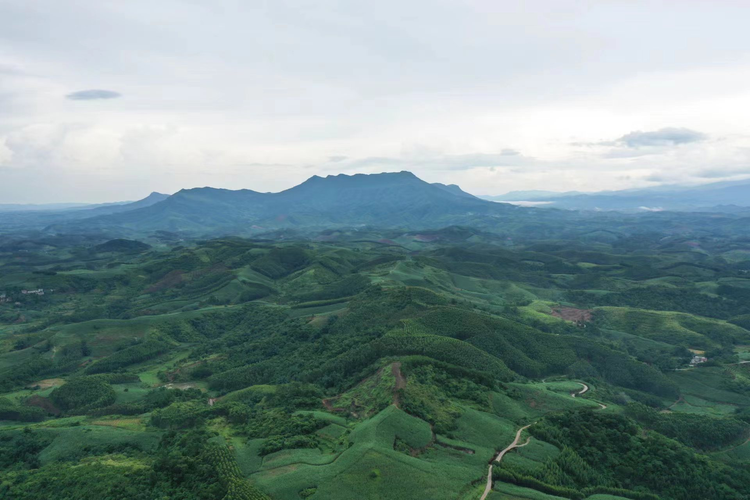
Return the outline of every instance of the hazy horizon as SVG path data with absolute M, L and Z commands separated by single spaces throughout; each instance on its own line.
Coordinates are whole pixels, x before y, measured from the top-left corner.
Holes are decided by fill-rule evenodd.
M 191 185 L 278 192 L 314 175 L 409 170 L 428 182 L 454 183 L 477 195 L 495 195 L 516 190 L 594 191 L 739 179 L 750 174 L 750 52 L 744 25 L 750 6 L 728 1 L 682 3 L 546 1 L 529 10 L 524 2 L 341 2 L 203 2 L 182 0 L 117 2 L 85 0 L 78 2 L 0 0 L 0 203 L 100 202 L 141 198 L 152 191 L 173 192 Z
M 165 194 L 170 196 L 182 190 L 201 189 L 205 188 L 239 190 L 250 190 L 265 193 L 278 193 L 294 187 L 301 183 L 296 183 L 273 191 L 260 191 L 249 186 L 230 188 L 222 188 L 209 185 L 184 187 L 172 192 L 149 191 L 135 198 L 123 199 L 111 199 L 100 201 L 87 201 L 83 199 L 48 202 L 43 200 L 17 203 L 0 201 L 0 207 L 7 206 L 43 206 L 47 205 L 71 207 L 103 204 L 135 202 L 144 199 L 153 194 Z M 615 190 L 600 190 L 584 191 L 574 190 L 566 191 L 551 189 L 543 189 L 539 190 L 533 189 L 521 189 L 496 193 L 485 193 L 471 192 L 459 184 L 447 182 L 446 184 L 456 185 L 464 191 L 477 197 L 498 198 L 508 194 L 527 191 L 532 192 L 536 191 L 553 193 L 576 192 L 582 194 L 597 194 L 611 192 Z M 689 184 L 679 183 L 663 185 L 665 187 L 698 187 L 717 183 L 715 180 L 698 184 L 693 183 Z M 385 172 L 359 173 L 365 175 L 391 174 L 405 171 L 383 171 Z M 357 173 L 351 174 L 342 173 L 338 174 L 326 174 L 319 177 L 331 177 L 339 175 L 357 175 Z M 544 205 L 549 202 L 533 201 L 530 206 Z M 750 181 L 750 178 L 740 178 L 738 182 Z M 519 200 L 511 200 L 506 203 L 518 204 Z M 318 174 L 314 174 L 308 178 L 302 181 L 303 183 Z M 503 201 L 496 199 L 495 201 Z

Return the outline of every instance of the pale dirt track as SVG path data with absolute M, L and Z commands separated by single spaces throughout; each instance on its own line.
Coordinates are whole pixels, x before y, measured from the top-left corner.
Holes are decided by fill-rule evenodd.
M 571 396 L 575 398 L 576 396 L 581 395 L 588 391 L 590 389 L 589 386 L 583 383 L 579 382 L 579 383 L 582 387 L 581 391 L 571 393 Z M 600 406 L 600 409 L 605 409 L 608 407 L 607 406 L 601 403 L 594 401 L 595 402 Z
M 518 443 L 522 432 L 534 424 L 529 424 L 519 429 L 516 434 L 514 441 L 507 447 L 504 450 L 500 451 L 489 466 L 487 481 L 485 488 L 480 500 L 485 500 L 492 488 L 492 471 L 493 467 L 492 463 L 501 461 L 505 454 L 516 448 L 519 448 L 525 446 L 529 443 L 530 439 L 529 437 L 525 443 L 519 445 Z M 570 395 L 575 398 L 577 395 L 581 395 L 585 393 L 590 389 L 589 386 L 583 383 L 579 382 L 582 387 L 580 391 L 571 393 Z M 607 409 L 606 405 L 597 402 L 601 409 Z
M 523 431 L 533 424 L 530 424 L 518 429 L 514 441 L 507 447 L 498 453 L 492 462 L 500 462 L 506 453 L 507 453 L 513 449 L 525 446 L 529 443 L 529 439 L 524 443 L 519 445 L 518 443 Z M 486 486 L 480 500 L 485 500 L 492 488 L 492 470 L 493 466 L 491 462 L 489 466 L 488 476 Z
M 571 396 L 575 398 L 577 395 L 581 395 L 588 391 L 589 390 L 589 386 L 583 383 L 579 383 L 582 387 L 582 388 L 580 391 L 571 393 Z

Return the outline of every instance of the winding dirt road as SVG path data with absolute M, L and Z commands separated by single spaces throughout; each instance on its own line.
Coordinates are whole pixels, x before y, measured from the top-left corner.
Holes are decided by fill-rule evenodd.
M 525 446 L 531 441 L 528 437 L 525 443 L 518 445 L 522 432 L 534 424 L 530 424 L 518 429 L 514 441 L 507 447 L 498 453 L 489 466 L 487 481 L 485 488 L 480 500 L 485 500 L 492 488 L 492 475 L 493 463 L 501 461 L 505 454 L 516 448 L 519 448 Z M 570 393 L 572 398 L 585 393 L 590 389 L 588 385 L 580 382 L 577 382 L 583 387 L 580 391 Z M 602 410 L 608 407 L 602 403 L 596 402 Z M 544 379 L 542 382 L 545 383 Z
M 518 445 L 522 432 L 533 424 L 530 424 L 518 429 L 514 440 L 511 444 L 496 455 L 492 462 L 500 462 L 506 453 L 516 448 L 526 446 L 529 442 L 531 438 L 527 438 L 526 442 L 522 444 Z M 488 476 L 486 486 L 480 500 L 485 500 L 492 488 L 492 472 L 493 466 L 490 462 L 488 473 Z
M 571 393 L 571 396 L 575 398 L 577 395 L 581 395 L 588 391 L 589 390 L 589 386 L 583 383 L 579 383 L 582 387 L 582 388 L 580 391 Z
M 584 384 L 585 383 L 578 382 L 582 387 L 581 391 L 571 393 L 571 397 L 575 398 L 576 396 L 581 395 L 588 391 L 590 389 L 588 385 Z M 600 407 L 600 409 L 605 409 L 608 407 L 604 404 L 596 401 L 593 402 L 597 403 Z

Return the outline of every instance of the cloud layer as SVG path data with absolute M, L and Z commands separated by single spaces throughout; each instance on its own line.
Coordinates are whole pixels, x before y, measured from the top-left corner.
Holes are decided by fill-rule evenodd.
M 271 191 L 282 190 L 315 174 L 412 170 L 427 181 L 458 185 L 475 194 L 497 194 L 521 189 L 596 190 L 732 179 L 750 175 L 750 38 L 745 35 L 750 4 L 726 0 L 681 3 L 680 9 L 644 0 L 621 2 L 542 0 L 531 7 L 520 0 L 377 1 L 345 0 L 251 2 L 178 0 L 113 2 L 82 0 L 72 3 L 46 2 L 44 11 L 27 2 L 0 2 L 0 202 L 110 201 L 204 185 Z

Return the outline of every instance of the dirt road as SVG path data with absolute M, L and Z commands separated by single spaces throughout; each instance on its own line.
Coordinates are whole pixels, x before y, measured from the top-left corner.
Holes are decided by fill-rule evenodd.
M 580 391 L 571 393 L 571 396 L 575 398 L 577 395 L 581 395 L 588 391 L 590 387 L 583 383 L 578 382 L 582 387 L 582 389 Z
M 396 362 L 391 365 L 392 374 L 393 374 L 395 378 L 395 383 L 393 391 L 393 395 L 392 400 L 394 405 L 398 408 L 400 408 L 400 391 L 406 387 L 406 380 L 401 371 L 401 362 Z
M 498 453 L 489 465 L 487 481 L 485 488 L 480 500 L 485 500 L 492 489 L 492 477 L 493 463 L 501 461 L 505 454 L 516 448 L 526 446 L 529 442 L 531 438 L 527 438 L 526 442 L 518 445 L 522 432 L 534 424 L 530 424 L 518 429 L 514 441 L 507 447 Z M 579 382 L 582 387 L 581 391 L 573 392 L 569 395 L 574 398 L 587 392 L 590 388 L 587 384 Z M 601 409 L 606 409 L 607 405 L 597 402 Z M 542 382 L 545 383 L 544 379 Z
M 526 446 L 529 442 L 530 438 L 527 438 L 526 442 L 522 444 L 518 445 L 522 432 L 533 424 L 530 424 L 518 429 L 514 441 L 506 448 L 499 452 L 493 460 L 493 462 L 500 462 L 506 453 L 516 448 Z M 493 466 L 490 462 L 488 473 L 487 481 L 485 489 L 480 499 L 481 500 L 485 500 L 492 488 L 492 472 Z
M 581 395 L 588 391 L 590 389 L 588 385 L 579 382 L 579 383 L 582 387 L 581 391 L 571 393 L 571 396 L 575 398 L 577 395 Z M 593 401 L 596 402 L 600 407 L 600 409 L 605 409 L 608 407 L 604 404 L 599 402 Z

